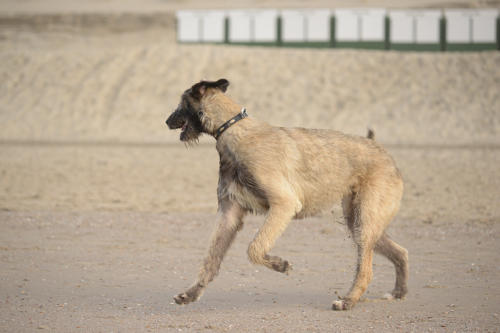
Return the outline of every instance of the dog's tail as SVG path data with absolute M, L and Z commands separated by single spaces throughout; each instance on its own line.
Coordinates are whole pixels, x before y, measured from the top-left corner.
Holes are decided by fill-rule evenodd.
M 367 138 L 373 140 L 375 140 L 375 132 L 370 128 L 368 128 Z

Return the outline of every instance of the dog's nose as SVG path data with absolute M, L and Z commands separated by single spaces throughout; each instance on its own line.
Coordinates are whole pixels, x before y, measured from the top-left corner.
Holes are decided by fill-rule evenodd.
M 173 118 L 171 114 L 166 120 L 165 122 L 170 129 L 171 127 L 172 118 Z
M 176 127 L 174 126 L 176 123 L 174 118 L 171 114 L 170 118 L 169 116 L 165 122 L 169 129 L 173 129 Z

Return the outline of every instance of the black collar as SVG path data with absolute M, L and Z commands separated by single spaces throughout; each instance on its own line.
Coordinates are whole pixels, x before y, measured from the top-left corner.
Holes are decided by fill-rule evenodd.
M 214 135 L 215 139 L 217 140 L 223 132 L 233 125 L 237 122 L 247 117 L 246 109 L 243 107 L 240 113 L 235 116 L 226 122 L 217 129 Z

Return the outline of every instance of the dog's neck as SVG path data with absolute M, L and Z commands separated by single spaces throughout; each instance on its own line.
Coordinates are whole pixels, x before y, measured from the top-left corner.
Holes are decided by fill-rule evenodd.
M 203 127 L 207 133 L 216 136 L 219 129 L 224 126 L 231 119 L 240 114 L 243 107 L 233 101 L 228 97 L 221 93 L 214 93 L 214 94 L 205 98 L 202 103 L 202 108 L 205 115 L 202 120 Z
M 239 121 L 247 117 L 246 109 L 243 106 L 240 113 L 229 120 L 227 121 L 217 129 L 214 135 L 215 139 L 218 139 L 222 133 L 228 129 L 230 127 Z

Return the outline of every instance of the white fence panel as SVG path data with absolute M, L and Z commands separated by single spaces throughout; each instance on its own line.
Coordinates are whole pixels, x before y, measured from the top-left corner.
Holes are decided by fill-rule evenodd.
M 284 10 L 280 11 L 273 9 L 223 11 L 219 10 L 182 10 L 177 12 L 177 38 L 179 42 L 224 42 L 226 37 L 225 20 L 229 18 L 228 34 L 229 42 L 265 43 L 276 43 L 278 38 L 277 21 L 280 14 L 282 19 L 281 34 L 283 42 L 328 42 L 330 38 L 330 24 L 332 15 L 335 15 L 335 39 L 340 42 L 381 42 L 385 40 L 385 19 L 388 14 L 391 28 L 389 36 L 391 43 L 432 44 L 440 44 L 440 21 L 443 16 L 446 20 L 446 42 L 452 45 L 483 43 L 490 49 L 497 41 L 497 20 L 500 13 L 499 9 L 445 9 L 443 15 L 441 10 L 390 10 L 388 13 L 385 9 L 369 8 L 367 9 L 339 9 L 334 11 L 327 9 Z
M 483 10 L 477 10 L 475 15 L 472 18 L 472 41 L 478 43 L 484 42 L 485 43 L 493 43 L 497 41 L 495 39 L 496 35 L 495 33 L 496 29 L 496 22 L 499 12 L 496 10 L 490 10 L 487 9 Z
M 306 19 L 303 11 L 297 10 L 281 10 L 282 26 L 282 40 L 285 42 L 301 42 L 306 40 L 305 32 L 305 21 Z
M 496 22 L 498 15 L 498 10 L 494 9 L 446 9 L 445 14 L 447 27 L 446 28 L 446 40 L 451 43 L 495 43 L 496 31 Z
M 389 12 L 389 16 L 391 21 L 390 38 L 391 42 L 396 43 L 411 43 L 415 42 L 414 19 L 413 12 L 411 11 L 394 10 Z
M 416 43 L 429 43 L 438 44 L 440 41 L 440 20 L 442 16 L 441 11 L 437 10 L 425 10 L 421 11 L 416 11 L 415 20 L 415 33 Z
M 312 42 L 326 42 L 330 40 L 330 25 L 331 11 L 327 9 L 319 9 L 317 10 L 309 10 L 305 12 L 306 18 L 306 40 Z
M 202 41 L 207 42 L 223 42 L 225 35 L 225 13 L 222 11 L 207 11 L 203 13 L 202 28 Z
M 357 14 L 354 10 L 344 9 L 335 10 L 336 24 L 336 39 L 339 41 L 357 41 L 360 39 L 359 18 Z
M 447 24 L 446 33 L 446 38 L 447 42 L 456 43 L 471 43 L 471 26 L 470 11 L 463 9 L 451 9 L 445 11 L 445 15 Z
M 201 17 L 198 12 L 190 11 L 178 11 L 176 17 L 177 15 L 177 37 L 178 41 L 183 42 L 197 42 L 201 41 Z
M 385 21 L 386 9 L 340 9 L 335 11 L 336 21 L 336 39 L 339 41 L 383 41 L 385 38 Z
M 386 9 L 364 9 L 358 11 L 361 18 L 361 41 L 383 41 L 385 38 L 385 23 Z
M 251 11 L 235 11 L 237 10 L 228 12 L 229 24 L 229 42 L 248 42 L 252 41 L 253 37 L 252 24 L 253 19 L 253 15 Z
M 445 11 L 447 23 L 447 41 L 453 43 L 495 43 L 496 31 L 496 20 L 499 12 L 495 9 L 485 9 L 481 10 L 467 9 L 449 9 Z
M 419 44 L 428 43 L 438 44 L 440 41 L 440 27 L 441 11 L 437 10 L 390 10 L 389 15 L 391 25 L 390 32 L 390 39 L 392 43 L 415 43 Z
M 259 10 L 255 12 L 254 21 L 254 42 L 277 42 L 277 24 L 278 10 Z

